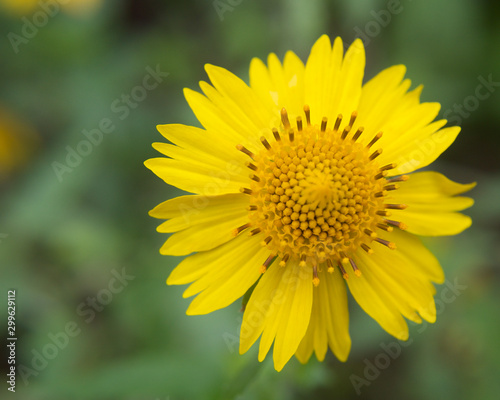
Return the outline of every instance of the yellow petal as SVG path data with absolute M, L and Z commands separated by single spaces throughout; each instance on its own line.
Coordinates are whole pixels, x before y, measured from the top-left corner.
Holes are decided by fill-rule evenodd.
M 323 117 L 327 117 L 333 123 L 339 113 L 343 115 L 344 119 L 341 127 L 349 121 L 351 113 L 357 109 L 360 97 L 365 64 L 365 56 L 363 44 L 359 39 L 355 40 L 343 58 L 343 44 L 341 39 L 337 36 L 332 49 L 329 37 L 323 34 L 314 45 L 306 65 L 305 78 L 305 102 L 311 107 L 311 116 L 313 123 L 319 124 Z
M 363 274 L 367 273 L 372 274 L 371 279 L 378 291 L 385 291 L 387 297 L 398 310 L 407 318 L 418 323 L 422 322 L 420 316 L 430 322 L 434 322 L 436 317 L 434 304 L 432 284 L 425 278 L 412 273 L 408 264 L 413 264 L 413 268 L 418 268 L 421 263 L 419 259 L 411 260 L 405 259 L 398 254 L 398 250 L 404 245 L 398 242 L 399 246 L 397 250 L 391 250 L 385 247 L 376 248 L 374 254 L 370 255 L 361 250 L 357 255 L 358 265 Z M 417 311 L 420 315 L 416 314 Z
M 440 284 L 444 282 L 444 274 L 439 262 L 430 250 L 426 248 L 418 237 L 410 233 L 396 229 L 395 228 L 394 231 L 387 234 L 387 238 L 396 244 L 397 249 L 391 252 L 391 256 L 401 259 L 401 262 L 405 264 L 407 272 L 422 279 L 432 281 Z
M 232 175 L 228 172 L 212 166 L 207 165 L 203 166 L 195 163 L 167 158 L 153 158 L 148 160 L 144 163 L 146 167 L 167 183 L 180 189 L 193 193 L 209 196 L 219 195 L 229 193 L 238 193 L 241 187 L 248 183 L 251 180 L 243 181 L 236 175 Z
M 405 66 L 398 65 L 389 68 L 381 72 L 364 86 L 358 110 L 359 116 L 352 130 L 360 126 L 366 128 L 360 140 L 363 144 L 369 142 L 377 132 L 383 131 L 383 135 L 376 145 L 384 150 L 378 161 L 382 164 L 395 163 L 399 166 L 392 172 L 395 174 L 408 173 L 428 165 L 434 161 L 455 139 L 459 131 L 459 127 L 452 127 L 439 130 L 446 122 L 445 120 L 433 122 L 439 111 L 440 107 L 439 103 L 420 103 L 421 86 L 407 93 L 410 84 L 409 80 L 402 80 L 406 70 Z
M 233 149 L 238 143 L 246 146 L 254 152 L 262 146 L 259 142 L 259 132 L 249 132 L 245 126 L 242 130 L 242 125 L 231 116 L 226 109 L 218 107 L 213 101 L 202 94 L 189 89 L 184 89 L 185 98 L 199 121 L 212 136 L 217 136 L 227 143 L 232 143 Z M 200 86 L 207 92 L 211 93 L 213 98 L 221 97 L 214 88 L 204 82 L 200 82 Z
M 327 351 L 328 347 L 326 336 L 326 330 L 324 326 L 324 321 L 321 320 L 319 314 L 320 309 L 315 303 L 317 289 L 313 288 L 314 295 L 313 298 L 313 306 L 311 312 L 311 316 L 308 328 L 295 354 L 296 358 L 303 364 L 308 362 L 314 350 L 316 352 L 316 356 L 319 361 L 323 361 Z
M 237 228 L 248 223 L 248 212 L 244 209 L 230 212 L 212 220 L 194 225 L 171 235 L 161 248 L 160 253 L 164 255 L 171 255 L 178 256 L 187 255 L 194 252 L 210 250 L 227 242 L 234 238 L 233 231 Z
M 222 118 L 234 128 L 246 141 L 257 144 L 259 151 L 261 148 L 259 140 L 262 135 L 268 137 L 272 136 L 270 132 L 270 128 L 277 126 L 280 116 L 271 110 L 265 107 L 258 95 L 239 78 L 225 69 L 208 64 L 204 67 L 213 85 L 213 87 L 203 82 L 200 85 L 205 94 L 221 112 L 220 118 Z
M 410 85 L 409 80 L 402 84 L 402 81 L 406 72 L 406 67 L 403 65 L 397 65 L 383 70 L 365 84 L 363 87 L 358 109 L 359 115 L 358 117 L 367 130 L 368 136 L 377 132 L 393 110 L 393 104 L 398 102 L 407 90 Z
M 407 182 L 401 182 L 398 190 L 390 192 L 386 202 L 409 205 L 406 209 L 397 211 L 397 219 L 408 225 L 408 231 L 420 235 L 427 236 L 450 235 L 458 234 L 471 225 L 471 218 L 456 212 L 472 206 L 474 202 L 471 198 L 455 195 L 463 193 L 473 188 L 476 184 L 461 184 L 453 182 L 440 173 L 430 172 L 413 173 Z
M 428 134 L 429 129 L 424 128 L 420 133 L 407 138 L 408 140 L 405 144 L 400 144 L 399 148 L 393 151 L 388 151 L 384 153 L 384 157 L 380 157 L 379 162 L 383 164 L 394 162 L 398 166 L 391 172 L 396 175 L 409 173 L 429 165 L 439 157 L 455 140 L 460 131 L 460 127 L 449 127 L 438 130 L 434 133 Z M 437 121 L 433 124 L 427 126 L 436 128 L 446 121 Z
M 360 265 L 362 275 L 358 277 L 353 274 L 347 280 L 348 285 L 352 295 L 364 311 L 380 324 L 380 326 L 392 335 L 401 340 L 407 340 L 408 336 L 408 327 L 400 312 L 387 292 L 376 278 L 374 272 L 370 266 Z
M 286 60 L 288 64 L 292 63 L 292 68 L 288 65 L 286 71 L 274 53 L 269 55 L 268 62 L 269 72 L 278 94 L 277 103 L 278 107 L 285 107 L 290 115 L 302 115 L 303 105 L 303 91 L 304 67 L 300 60 L 292 53 L 288 53 Z
M 242 249 L 246 248 L 249 242 L 249 237 L 242 235 L 240 235 L 229 242 L 213 250 L 200 253 L 187 257 L 172 271 L 167 280 L 167 285 L 178 285 L 190 283 L 198 279 L 214 269 L 211 263 L 216 263 L 221 256 L 235 257 L 240 253 Z M 252 244 L 254 240 L 257 241 L 256 237 L 253 237 Z
M 312 299 L 312 269 L 308 267 L 299 267 L 298 263 L 290 261 L 285 269 L 276 264 L 270 267 L 260 280 L 247 305 L 244 315 L 241 330 L 240 353 L 246 352 L 262 333 L 259 354 L 259 360 L 263 361 L 274 339 L 274 347 L 273 356 L 275 368 L 279 372 L 296 351 L 307 329 L 311 313 Z
M 252 60 L 250 67 L 250 85 L 255 91 L 266 106 L 272 111 L 275 116 L 279 116 L 280 110 L 285 107 L 292 122 L 298 115 L 303 116 L 304 96 L 304 66 L 302 62 L 294 53 L 290 51 L 286 53 L 284 61 L 282 65 L 275 54 L 270 54 L 268 58 L 268 67 L 260 60 L 256 58 Z M 276 120 L 277 126 L 281 123 Z
M 247 156 L 236 150 L 234 140 L 229 140 L 218 132 L 209 131 L 195 127 L 178 124 L 166 124 L 157 126 L 158 131 L 168 140 L 182 148 L 202 157 L 215 158 L 225 161 L 229 159 L 236 169 L 246 172 L 241 166 L 244 162 L 248 160 Z
M 183 271 L 193 271 L 197 268 L 204 272 L 198 273 L 196 281 L 189 286 L 183 296 L 188 297 L 200 293 L 192 301 L 187 311 L 187 315 L 195 315 L 206 314 L 225 307 L 242 297 L 249 288 L 256 282 L 260 275 L 260 267 L 269 255 L 269 251 L 259 243 L 263 238 L 255 237 L 248 237 L 243 235 L 209 252 L 199 253 L 187 258 L 177 267 L 181 276 Z M 167 282 L 176 281 L 173 273 Z
M 339 272 L 328 273 L 325 268 L 319 271 L 320 284 L 314 290 L 313 304 L 310 323 L 307 331 L 296 353 L 297 358 L 303 363 L 307 362 L 313 350 L 319 360 L 323 362 L 328 346 L 340 361 L 346 361 L 351 348 L 351 340 L 349 334 L 349 317 L 347 305 L 347 296 L 345 283 Z
M 250 80 L 250 86 L 259 97 L 265 106 L 266 107 L 278 114 L 280 110 L 279 106 L 280 102 L 280 94 L 279 94 L 275 84 L 272 80 L 267 67 L 261 59 L 253 58 L 250 64 L 249 74 Z
M 213 222 L 222 219 L 238 217 L 247 214 L 246 210 L 249 204 L 249 196 L 240 193 L 238 194 L 229 194 L 218 196 L 210 196 L 190 195 L 177 197 L 166 201 L 160 204 L 148 213 L 150 216 L 161 219 L 170 219 L 158 227 L 158 231 L 166 233 L 174 232 L 194 226 L 198 224 Z

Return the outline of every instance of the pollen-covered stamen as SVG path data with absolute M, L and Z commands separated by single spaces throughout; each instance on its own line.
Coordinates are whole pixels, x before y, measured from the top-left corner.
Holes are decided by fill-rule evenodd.
M 249 223 L 247 223 L 233 230 L 232 233 L 233 236 L 236 236 L 244 230 L 250 227 L 252 225 Z
M 384 132 L 378 132 L 371 141 L 367 144 L 366 148 L 369 149 L 382 137 L 383 133 Z
M 257 171 L 257 169 L 258 169 L 256 165 L 250 162 L 246 162 L 245 165 L 247 167 L 252 170 Z
M 267 150 L 271 150 L 271 146 L 270 145 L 264 136 L 263 135 L 260 139 L 260 140 L 263 145 Z
M 249 150 L 247 148 L 240 144 L 236 145 L 236 147 L 239 151 L 240 151 L 247 155 L 251 158 L 254 159 L 254 154 Z
M 257 182 L 260 182 L 260 178 L 256 175 L 254 174 L 250 174 L 249 178 L 250 176 L 250 180 L 251 179 Z
M 358 114 L 357 113 L 355 110 L 354 112 L 352 112 L 350 120 L 348 125 L 351 129 L 356 119 Z
M 384 204 L 384 207 L 387 209 L 399 210 L 403 210 L 407 208 L 408 206 L 405 204 Z
M 285 267 L 288 260 L 290 256 L 288 253 L 286 254 L 285 254 L 279 264 L 281 267 Z
M 285 129 L 289 129 L 290 128 L 290 124 L 287 111 L 285 108 L 282 108 L 281 113 L 281 119 Z
M 339 252 L 340 258 L 340 262 L 343 263 L 347 263 L 349 261 L 349 257 L 342 251 Z
M 315 287 L 319 286 L 320 280 L 318 276 L 318 270 L 317 265 L 314 265 L 313 268 L 313 284 Z
M 333 263 L 331 259 L 328 259 L 326 260 L 327 264 L 327 272 L 329 273 L 333 273 L 334 271 L 334 267 Z
M 341 262 L 340 262 L 337 264 L 340 271 L 342 275 L 342 277 L 346 280 L 350 279 L 349 278 L 349 276 L 343 266 Z
M 392 164 L 388 164 L 379 168 L 380 171 L 384 171 L 393 169 L 397 167 L 397 164 L 395 163 L 390 163 Z
M 261 232 L 261 228 L 256 228 L 250 231 L 250 236 L 253 236 Z
M 361 276 L 361 272 L 357 266 L 352 258 L 350 258 L 349 261 L 353 269 L 356 276 L 359 277 Z
M 351 139 L 354 142 L 358 139 L 363 132 L 364 131 L 364 127 L 359 127 L 356 132 Z
M 290 128 L 289 131 L 289 138 L 290 142 L 293 142 L 294 140 L 294 133 L 293 128 Z
M 367 244 L 363 243 L 362 242 L 361 246 L 363 250 L 369 254 L 373 254 L 374 253 L 373 249 L 370 248 Z
M 383 150 L 381 149 L 379 149 L 377 150 L 369 156 L 369 160 L 372 161 L 381 154 Z
M 300 257 L 300 258 L 299 266 L 301 267 L 305 267 L 306 265 L 306 259 L 308 257 L 304 254 L 303 253 Z
M 375 238 L 377 239 L 373 239 L 377 242 L 384 245 L 392 250 L 396 249 L 396 247 L 395 243 L 379 238 Z
M 373 239 L 377 238 L 377 234 L 369 229 L 364 229 L 364 233 L 368 236 Z
M 390 225 L 392 225 L 402 230 L 406 230 L 407 229 L 407 225 L 405 223 L 397 221 L 386 219 L 384 219 L 384 223 L 385 222 Z
M 296 119 L 297 123 L 297 128 L 300 133 L 302 130 L 302 119 L 299 115 Z
M 402 176 L 390 178 L 386 180 L 387 183 L 391 183 L 402 182 L 406 181 L 410 178 L 409 177 L 408 175 L 400 175 Z
M 341 135 L 341 139 L 344 140 L 345 140 L 345 139 L 349 133 L 351 128 L 351 126 L 346 126 L 343 131 Z
M 259 208 L 255 205 L 251 205 L 247 208 L 249 212 L 250 211 L 257 211 L 258 209 Z
M 266 272 L 269 266 L 272 262 L 273 260 L 276 256 L 275 254 L 271 254 L 265 261 L 262 265 L 260 271 L 262 274 Z
M 376 214 L 382 216 L 389 216 L 392 214 L 388 211 L 383 210 L 380 210 L 376 211 Z
M 308 126 L 312 125 L 311 124 L 310 115 L 310 107 L 308 105 L 304 105 L 303 109 L 306 117 L 306 121 Z
M 388 185 L 384 186 L 384 190 L 386 191 L 390 191 L 399 189 L 399 185 L 395 184 L 390 184 L 392 185 Z
M 333 132 L 338 132 L 338 130 L 342 121 L 343 116 L 341 115 L 343 114 L 338 114 L 333 130 Z
M 379 223 L 377 225 L 378 228 L 388 232 L 392 232 L 393 231 L 393 227 L 390 226 L 385 224 Z
M 270 236 L 267 237 L 262 241 L 262 245 L 265 246 L 266 246 L 272 241 L 272 237 Z
M 321 132 L 325 132 L 327 124 L 327 118 L 325 117 L 323 117 L 321 124 Z
M 388 174 L 388 172 L 387 171 L 383 171 L 379 173 L 373 177 L 377 180 L 381 179 L 387 176 Z
M 277 129 L 273 127 L 272 132 L 274 136 L 276 141 L 281 141 L 281 138 Z
M 252 195 L 253 193 L 251 189 L 242 187 L 241 189 L 240 187 L 240 192 L 245 194 Z

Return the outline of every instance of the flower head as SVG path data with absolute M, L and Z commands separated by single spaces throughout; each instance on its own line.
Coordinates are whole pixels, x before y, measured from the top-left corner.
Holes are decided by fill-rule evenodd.
M 209 65 L 205 68 L 213 85 L 201 81 L 202 94 L 186 89 L 184 95 L 204 129 L 180 125 L 159 125 L 159 132 L 173 144 L 155 143 L 154 147 L 168 157 L 147 160 L 146 166 L 168 183 L 193 194 L 165 201 L 150 212 L 153 217 L 168 220 L 158 227 L 159 232 L 173 233 L 160 250 L 165 255 L 188 255 L 169 276 L 167 284 L 190 284 L 183 297 L 196 296 L 187 310 L 187 314 L 205 314 L 224 307 L 241 297 L 257 282 L 246 306 L 240 336 L 240 353 L 246 352 L 260 336 L 259 360 L 263 360 L 274 342 L 274 367 L 280 371 L 293 354 L 303 363 L 314 353 L 322 361 L 329 347 L 340 360 L 346 360 L 351 343 L 348 331 L 347 287 L 361 307 L 389 333 L 402 340 L 408 339 L 408 328 L 404 318 L 419 323 L 424 319 L 434 323 L 436 316 L 433 282 L 442 283 L 445 277 L 438 261 L 420 242 L 417 235 L 432 236 L 457 234 L 472 224 L 470 218 L 457 212 L 473 205 L 470 198 L 455 196 L 474 187 L 455 183 L 435 172 L 412 172 L 430 164 L 453 142 L 460 131 L 459 127 L 444 127 L 446 120 L 434 121 L 440 108 L 439 103 L 419 103 L 421 86 L 409 92 L 410 80 L 404 79 L 405 67 L 401 65 L 388 68 L 363 85 L 365 58 L 362 41 L 356 40 L 344 54 L 342 41 L 338 37 L 332 46 L 327 36 L 322 36 L 313 47 L 305 66 L 294 53 L 288 51 L 282 65 L 274 53 L 269 56 L 267 66 L 257 58 L 251 61 L 249 86 L 225 69 Z

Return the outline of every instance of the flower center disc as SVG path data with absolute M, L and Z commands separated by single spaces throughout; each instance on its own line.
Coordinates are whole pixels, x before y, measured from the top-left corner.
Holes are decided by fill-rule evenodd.
M 362 132 L 362 127 L 353 137 L 347 137 L 356 113 L 342 133 L 338 131 L 341 120 L 340 115 L 333 129 L 328 127 L 325 118 L 320 127 L 308 124 L 303 127 L 299 116 L 296 130 L 289 125 L 286 113 L 283 109 L 285 130 L 280 135 L 277 130 L 273 130 L 276 140 L 271 146 L 265 138 L 261 138 L 265 148 L 257 154 L 252 154 L 254 162 L 248 165 L 253 170 L 249 216 L 253 234 L 264 232 L 264 243 L 274 255 L 281 256 L 283 266 L 290 257 L 299 259 L 302 265 L 308 262 L 314 265 L 329 260 L 341 261 L 360 246 L 365 245 L 376 237 L 375 231 L 382 220 L 384 205 L 382 196 L 385 178 L 374 159 L 380 154 L 381 149 L 371 154 L 369 149 L 376 139 L 366 147 L 355 141 Z

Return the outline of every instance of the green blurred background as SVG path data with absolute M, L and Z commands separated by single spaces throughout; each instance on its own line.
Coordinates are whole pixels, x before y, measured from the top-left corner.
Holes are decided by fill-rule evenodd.
M 1 321 L 2 337 L 7 333 L 7 289 L 17 290 L 17 366 L 27 367 L 17 377 L 16 394 L 6 391 L 7 349 L 3 344 L 1 398 L 25 399 L 168 400 L 195 399 L 497 399 L 500 392 L 499 240 L 500 214 L 500 143 L 499 82 L 475 92 L 483 80 L 500 82 L 500 14 L 499 2 L 458 0 L 322 1 L 281 0 L 105 1 L 43 1 L 2 0 L 0 20 L 0 253 Z M 432 167 L 459 182 L 479 182 L 472 194 L 477 204 L 466 212 L 474 218 L 473 227 L 459 236 L 427 241 L 443 264 L 449 284 L 437 287 L 438 319 L 434 325 L 410 325 L 410 341 L 403 346 L 390 337 L 350 299 L 352 351 L 346 364 L 329 354 L 323 364 L 313 359 L 305 366 L 293 358 L 280 374 L 274 371 L 270 357 L 258 363 L 255 348 L 243 356 L 238 354 L 236 341 L 241 320 L 240 303 L 206 316 L 185 316 L 189 301 L 182 298 L 183 287 L 167 287 L 164 280 L 181 258 L 159 256 L 158 249 L 166 238 L 155 231 L 157 222 L 146 215 L 157 204 L 181 192 L 164 184 L 142 165 L 144 160 L 156 155 L 150 143 L 162 140 L 154 125 L 166 123 L 198 124 L 183 97 L 182 89 L 207 79 L 202 65 L 208 62 L 225 67 L 247 80 L 249 61 L 255 56 L 265 59 L 270 51 L 282 58 L 289 48 L 305 60 L 314 41 L 323 33 L 342 37 L 347 44 L 362 35 L 367 49 L 366 79 L 392 64 L 404 63 L 414 84 L 425 84 L 422 100 L 442 103 L 441 115 L 463 127 L 457 141 Z M 86 155 L 67 169 L 61 169 L 69 154 L 86 138 L 83 133 L 107 124 L 109 132 L 92 148 L 79 147 Z M 150 67 L 162 71 L 155 89 L 139 89 Z M 128 276 L 114 293 L 107 291 L 115 275 L 125 272 Z M 97 296 L 100 300 L 93 312 L 86 300 Z M 35 357 L 46 352 L 45 362 Z M 141 101 L 126 100 L 131 94 Z

